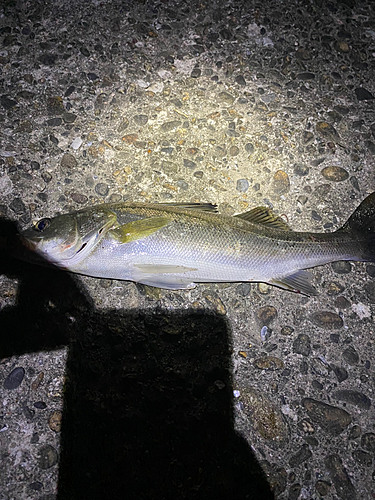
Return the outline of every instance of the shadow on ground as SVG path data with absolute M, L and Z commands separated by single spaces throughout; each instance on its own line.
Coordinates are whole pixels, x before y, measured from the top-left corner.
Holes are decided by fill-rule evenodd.
M 91 302 L 82 292 L 69 274 L 29 264 L 1 255 L 0 273 L 18 278 L 20 282 L 17 307 L 3 309 L 0 314 L 0 331 L 4 332 L 0 353 L 2 357 L 69 346 L 64 401 L 59 472 L 58 500 L 92 499 L 229 499 L 273 499 L 270 488 L 248 444 L 234 431 L 230 361 L 230 329 L 222 317 L 210 313 L 185 311 L 134 312 L 114 311 L 100 312 L 94 309 Z M 0 235 L 15 232 L 12 224 L 1 222 Z

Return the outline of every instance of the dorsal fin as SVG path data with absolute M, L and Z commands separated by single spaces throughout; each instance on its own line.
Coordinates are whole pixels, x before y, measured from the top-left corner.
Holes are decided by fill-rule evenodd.
M 189 203 L 171 202 L 169 203 L 158 203 L 158 205 L 162 205 L 172 207 L 203 211 L 208 212 L 217 212 L 217 205 L 209 203 Z
M 252 223 L 265 225 L 266 226 L 281 230 L 290 231 L 288 224 L 280 217 L 275 214 L 270 208 L 266 207 L 256 207 L 251 210 L 240 214 L 235 215 L 235 217 L 240 218 Z

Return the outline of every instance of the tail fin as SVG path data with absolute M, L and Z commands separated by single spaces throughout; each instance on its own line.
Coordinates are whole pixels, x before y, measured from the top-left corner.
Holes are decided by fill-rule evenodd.
M 340 230 L 352 234 L 357 241 L 362 253 L 362 260 L 375 262 L 375 192 L 366 197 Z

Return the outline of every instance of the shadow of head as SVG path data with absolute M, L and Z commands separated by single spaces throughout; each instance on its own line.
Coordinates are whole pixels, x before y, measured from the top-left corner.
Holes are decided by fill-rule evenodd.
M 52 350 L 67 344 L 69 348 L 64 396 L 64 403 L 59 464 L 58 500 L 113 498 L 118 499 L 233 499 L 274 498 L 260 467 L 247 443 L 234 429 L 231 369 L 231 332 L 224 317 L 206 311 L 180 310 L 97 311 L 70 274 L 4 257 L 0 265 L 0 273 L 18 279 L 19 287 L 16 305 L 0 311 L 0 329 L 8 333 L 2 347 L 2 357 L 40 350 Z M 53 358 L 48 369 L 53 371 Z

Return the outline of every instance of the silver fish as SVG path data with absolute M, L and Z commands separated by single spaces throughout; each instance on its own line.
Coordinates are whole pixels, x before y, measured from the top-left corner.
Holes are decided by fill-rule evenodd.
M 31 228 L 21 233 L 21 240 L 46 261 L 65 270 L 95 277 L 127 280 L 168 289 L 190 289 L 200 282 L 265 282 L 286 289 L 311 295 L 316 293 L 306 269 L 338 260 L 375 261 L 375 193 L 371 193 L 361 204 L 342 228 L 332 233 L 295 232 L 290 230 L 286 222 L 267 208 L 259 207 L 232 217 L 215 213 L 215 206 L 207 204 L 166 204 L 120 203 L 98 205 L 71 213 L 42 219 Z

